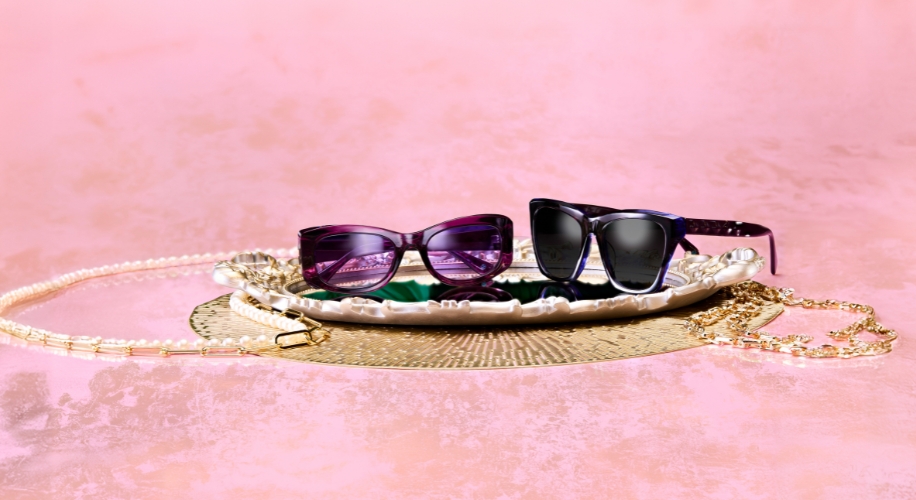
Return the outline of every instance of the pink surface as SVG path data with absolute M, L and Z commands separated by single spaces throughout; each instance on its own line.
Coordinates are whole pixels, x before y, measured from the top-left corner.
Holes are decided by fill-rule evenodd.
M 855 300 L 876 306 L 880 320 L 902 334 L 893 354 L 871 359 L 811 361 L 712 347 L 637 359 L 578 366 L 493 371 L 425 372 L 339 368 L 273 361 L 127 360 L 116 363 L 64 357 L 0 342 L 0 491 L 3 497 L 221 497 L 540 498 L 545 497 L 916 498 L 916 349 L 909 336 L 916 323 L 913 216 L 916 211 L 916 8 L 912 2 L 358 2 L 110 2 L 0 2 L 0 289 L 6 290 L 83 267 L 154 257 L 256 247 L 293 247 L 296 230 L 319 223 L 361 223 L 412 231 L 455 216 L 483 212 L 506 213 L 527 233 L 527 200 L 534 196 L 758 222 L 776 230 L 781 274 L 759 276 L 764 283 L 795 287 L 801 296 Z M 193 337 L 185 323 L 193 306 L 225 292 L 203 274 L 86 284 L 15 312 L 27 323 L 67 333 L 140 338 Z M 820 331 L 843 324 L 845 316 L 795 312 L 772 325 L 779 332 Z M 728 239 L 696 238 L 702 251 L 715 254 L 739 244 Z M 765 253 L 765 240 L 748 242 Z

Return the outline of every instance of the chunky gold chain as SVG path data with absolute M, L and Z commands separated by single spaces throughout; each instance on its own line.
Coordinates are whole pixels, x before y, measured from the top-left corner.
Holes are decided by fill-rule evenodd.
M 818 358 L 840 357 L 847 358 L 888 353 L 892 350 L 892 343 L 897 337 L 896 332 L 876 322 L 874 310 L 871 306 L 835 300 L 817 300 L 794 298 L 794 289 L 768 287 L 757 282 L 747 281 L 726 288 L 725 292 L 730 298 L 725 305 L 694 314 L 684 324 L 690 335 L 711 344 L 729 344 L 738 348 L 754 348 L 789 353 L 795 356 Z M 752 331 L 748 322 L 760 313 L 765 302 L 777 302 L 789 306 L 800 306 L 806 309 L 832 309 L 864 313 L 865 317 L 842 329 L 829 332 L 828 336 L 839 341 L 847 341 L 849 346 L 838 346 L 829 344 L 813 347 L 804 345 L 813 339 L 807 335 L 788 335 L 784 337 L 775 336 L 763 331 Z M 723 320 L 735 336 L 725 336 L 706 331 L 705 328 Z M 857 336 L 864 330 L 877 336 L 878 340 L 866 341 Z

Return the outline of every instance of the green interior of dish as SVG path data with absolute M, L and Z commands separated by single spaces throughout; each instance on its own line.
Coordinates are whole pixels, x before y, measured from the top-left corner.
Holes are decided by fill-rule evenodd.
M 430 284 L 409 280 L 407 281 L 393 281 L 378 291 L 362 294 L 344 294 L 318 290 L 311 290 L 301 296 L 319 300 L 338 300 L 348 297 L 361 297 L 373 300 L 390 300 L 402 302 L 424 302 L 430 300 L 467 300 L 489 302 L 497 302 L 517 299 L 522 303 L 528 303 L 540 298 L 555 297 L 566 297 L 569 301 L 582 300 L 591 300 L 614 297 L 621 293 L 608 284 L 592 284 L 579 282 L 565 283 L 550 281 L 493 282 L 487 286 L 467 287 L 455 287 L 440 283 Z

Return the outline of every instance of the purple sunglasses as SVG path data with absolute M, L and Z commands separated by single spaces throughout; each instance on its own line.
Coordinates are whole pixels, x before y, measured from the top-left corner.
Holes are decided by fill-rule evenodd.
M 363 293 L 378 290 L 390 281 L 395 274 L 406 250 L 417 250 L 430 273 L 444 284 L 456 286 L 481 284 L 506 270 L 512 263 L 513 227 L 510 218 L 500 215 L 487 214 L 457 218 L 414 233 L 400 233 L 376 227 L 349 225 L 320 226 L 301 230 L 299 234 L 299 248 L 303 277 L 310 286 L 340 293 Z
M 576 204 L 547 199 L 532 199 L 529 204 L 532 236 L 534 251 L 539 268 L 544 275 L 558 281 L 573 281 L 581 274 L 589 254 L 591 234 L 595 235 L 601 257 L 610 281 L 618 290 L 628 293 L 650 293 L 660 290 L 676 247 L 680 245 L 685 251 L 698 254 L 698 249 L 684 237 L 688 234 L 737 237 L 768 236 L 770 245 L 771 273 L 776 274 L 777 258 L 772 230 L 757 224 L 723 220 L 689 219 L 672 214 L 647 210 L 624 210 L 584 204 Z

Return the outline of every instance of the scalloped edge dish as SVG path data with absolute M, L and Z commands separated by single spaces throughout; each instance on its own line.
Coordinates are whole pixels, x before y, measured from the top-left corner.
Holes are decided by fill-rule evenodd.
M 453 300 L 413 302 L 384 301 L 380 302 L 358 297 L 336 300 L 317 300 L 302 295 L 310 289 L 297 274 L 297 259 L 281 263 L 285 273 L 278 281 L 268 284 L 253 279 L 245 270 L 246 262 L 254 270 L 257 266 L 251 263 L 264 256 L 239 255 L 232 261 L 219 263 L 214 267 L 213 278 L 218 284 L 244 291 L 262 303 L 280 311 L 291 309 L 316 320 L 372 324 L 450 326 L 536 324 L 603 320 L 635 316 L 665 311 L 689 305 L 704 299 L 726 286 L 751 279 L 764 267 L 764 259 L 751 248 L 737 248 L 719 255 L 691 255 L 672 261 L 666 279 L 668 287 L 657 293 L 637 295 L 621 295 L 604 299 L 570 301 L 563 297 L 542 298 L 523 304 L 518 299 L 502 302 L 457 301 Z M 498 280 L 547 280 L 539 271 L 533 257 L 530 239 L 516 242 L 512 265 Z M 416 256 L 406 255 L 394 280 L 414 280 L 426 283 L 435 283 Z M 594 252 L 588 260 L 581 280 L 588 282 L 606 281 L 604 269 L 599 257 Z

